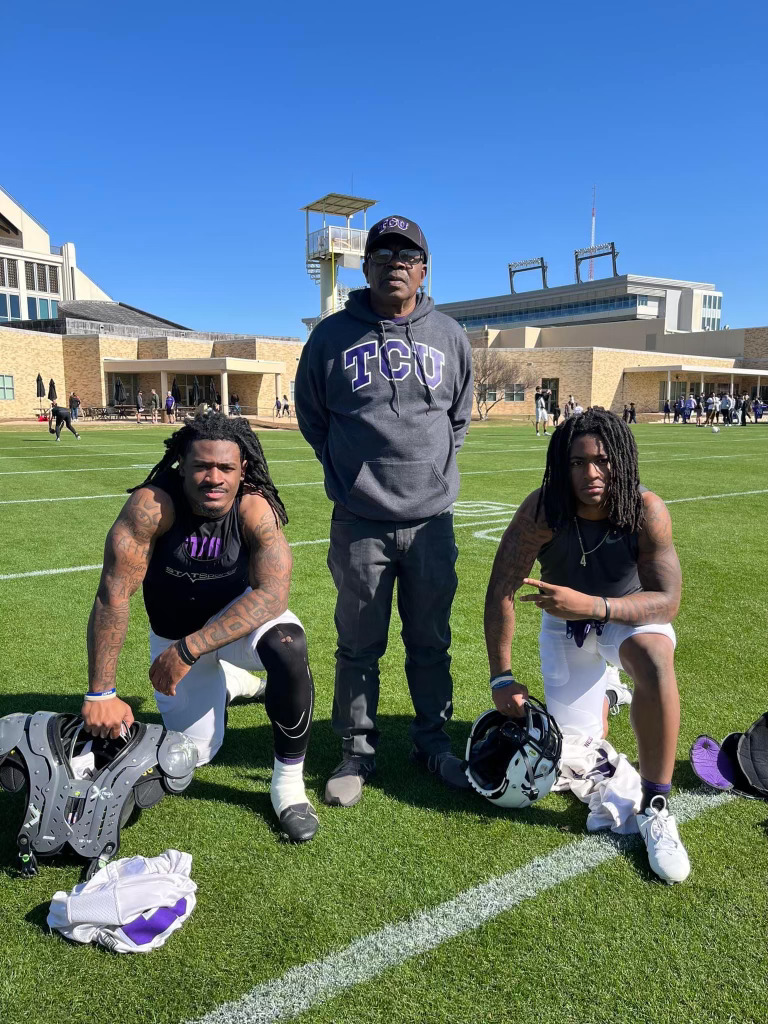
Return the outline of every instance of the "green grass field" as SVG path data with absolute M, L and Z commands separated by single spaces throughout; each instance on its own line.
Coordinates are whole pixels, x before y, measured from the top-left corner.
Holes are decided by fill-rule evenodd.
M 380 767 L 356 809 L 329 809 L 320 802 L 325 780 L 340 756 L 329 722 L 333 687 L 333 588 L 326 563 L 329 512 L 319 465 L 297 432 L 265 431 L 261 439 L 290 517 L 287 536 L 295 546 L 291 607 L 306 625 L 317 692 L 315 724 L 307 762 L 308 786 L 322 825 L 314 842 L 299 848 L 279 842 L 268 798 L 272 732 L 261 705 L 233 706 L 223 749 L 180 798 L 168 798 L 123 830 L 120 855 L 154 855 L 171 846 L 191 853 L 199 903 L 189 923 L 161 949 L 146 957 L 120 957 L 47 934 L 45 919 L 51 895 L 80 881 L 80 862 L 57 858 L 28 881 L 15 874 L 15 837 L 21 818 L 21 800 L 0 791 L 0 1022 L 167 1024 L 199 1019 L 261 985 L 253 1000 L 222 1011 L 216 1021 L 273 1021 L 296 1015 L 308 1022 L 527 1022 L 556 1024 L 766 1021 L 767 804 L 736 799 L 715 806 L 707 802 L 680 828 L 694 867 L 689 881 L 673 888 L 655 882 L 636 843 L 590 868 L 585 853 L 601 842 L 585 838 L 586 808 L 569 796 L 553 795 L 523 814 L 500 813 L 474 794 L 452 794 L 408 766 L 409 704 L 396 613 L 382 673 Z M 107 530 L 122 505 L 125 488 L 139 482 L 158 459 L 167 428 L 84 429 L 80 443 L 67 433 L 55 445 L 43 425 L 0 430 L 0 598 L 3 654 L 0 712 L 77 711 L 86 682 L 85 630 Z M 677 628 L 682 718 L 675 783 L 680 807 L 698 787 L 687 760 L 695 736 L 746 729 L 766 708 L 768 428 L 720 430 L 641 425 L 636 429 L 643 482 L 669 502 L 685 582 Z M 456 511 L 460 585 L 453 613 L 454 751 L 462 753 L 471 721 L 490 705 L 482 629 L 483 596 L 497 542 L 517 503 L 540 482 L 547 444 L 530 427 L 474 424 L 460 457 L 462 488 Z M 158 721 L 148 677 L 147 620 L 137 595 L 118 677 L 120 691 L 143 720 Z M 451 905 L 445 915 L 461 934 L 439 941 L 436 908 L 475 887 L 510 873 L 505 884 L 520 896 L 485 924 Z M 514 662 L 517 675 L 542 697 L 536 644 L 538 611 L 527 604 L 519 612 Z M 612 720 L 611 742 L 634 760 L 637 748 L 625 713 Z M 388 930 L 423 912 L 425 940 L 408 952 L 412 926 Z M 262 986 L 297 971 L 268 991 Z M 557 864 L 570 876 L 557 883 Z

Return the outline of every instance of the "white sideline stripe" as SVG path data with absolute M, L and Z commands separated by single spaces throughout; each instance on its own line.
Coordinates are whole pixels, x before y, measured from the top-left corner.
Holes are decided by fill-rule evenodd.
M 0 471 L 0 476 L 17 475 L 35 475 L 55 473 L 109 472 L 127 469 L 142 468 L 146 467 L 133 464 L 128 466 L 111 466 L 74 469 L 61 468 L 38 470 L 14 471 Z M 675 461 L 699 461 L 713 459 L 741 459 L 759 457 L 757 453 L 753 454 L 726 454 L 703 456 L 690 456 L 684 455 L 658 459 L 643 459 L 642 465 L 653 463 Z M 521 472 L 541 472 L 542 465 L 532 467 L 495 468 L 490 470 L 476 471 L 461 471 L 461 476 Z M 295 460 L 269 460 L 271 464 L 282 462 L 315 462 L 315 459 L 299 459 Z M 300 486 L 322 483 L 322 481 L 313 481 L 304 483 L 280 484 L 279 487 Z
M 459 455 L 463 453 L 478 454 L 488 452 L 512 452 L 538 450 L 546 449 L 540 444 L 523 447 L 512 447 L 502 446 L 482 448 L 472 448 L 466 441 L 460 450 Z M 642 456 L 642 451 L 647 445 L 653 448 L 664 447 L 691 447 L 709 443 L 705 440 L 684 442 L 666 442 L 654 440 L 637 442 L 638 449 Z M 745 437 L 736 444 L 759 443 L 765 443 L 768 439 L 768 433 L 761 437 Z M 727 435 L 735 440 L 736 435 Z
M 723 454 L 721 455 L 672 457 L 657 459 L 643 459 L 640 466 L 645 466 L 649 464 L 676 461 L 700 461 L 718 459 L 740 459 L 760 457 L 756 454 L 743 454 L 733 455 Z M 461 471 L 461 477 L 472 475 L 495 475 L 522 472 L 541 472 L 542 467 L 541 465 L 534 467 L 515 467 L 509 468 L 499 467 L 489 470 Z
M 101 564 L 95 565 L 88 565 L 64 568 L 40 570 L 9 574 L 0 574 L 0 580 L 24 578 L 90 570 L 103 568 Z M 664 504 L 698 501 L 739 496 L 744 496 L 768 493 L 768 489 L 708 495 L 667 500 Z M 454 522 L 454 528 L 485 526 L 492 527 L 506 524 L 510 518 L 508 514 L 500 512 L 478 521 L 466 522 Z M 330 543 L 330 538 L 291 542 L 289 546 L 294 547 L 324 544 Z M 55 498 L 57 499 L 26 499 L 23 501 L 41 501 L 74 500 L 78 499 Z M 93 497 L 122 497 L 122 495 L 105 495 Z M 283 486 L 304 486 L 307 484 L 295 484 Z M 0 502 L 0 504 L 17 503 L 15 502 Z
M 678 503 L 730 497 L 764 494 L 768 493 L 768 489 L 756 490 L 738 492 L 733 492 L 708 495 L 704 497 L 690 497 L 665 500 L 665 504 Z
M 102 569 L 102 563 L 95 565 L 86 565 L 64 568 L 38 570 L 19 573 L 5 574 L 0 574 L 0 580 L 4 580 L 61 574 L 98 569 Z M 454 528 L 486 525 L 491 526 L 500 524 L 505 525 L 509 518 L 509 513 L 505 513 L 505 519 L 500 520 L 497 515 L 475 522 L 454 523 Z M 315 539 L 291 542 L 288 546 L 293 547 L 330 544 L 330 538 Z
M 108 498 L 128 497 L 123 493 L 119 494 L 106 494 L 86 496 L 67 496 L 52 498 L 15 499 L 9 500 L 0 500 L 0 505 L 18 504 L 48 502 L 90 500 Z
M 20 573 L 6 574 L 0 575 L 0 580 L 5 580 L 53 575 L 90 570 L 101 569 L 102 563 L 91 565 L 86 565 L 64 568 L 39 570 Z
M 82 446 L 78 446 L 78 451 L 65 451 L 57 450 L 55 454 L 40 454 L 36 451 L 31 451 L 22 455 L 2 456 L 0 460 L 22 459 L 38 461 L 42 459 L 90 458 L 95 456 L 91 453 L 82 451 Z M 146 447 L 139 450 L 124 450 L 113 453 L 107 452 L 98 452 L 99 457 L 126 457 L 132 455 L 144 455 L 154 452 L 160 454 L 159 448 L 150 448 Z
M 618 837 L 611 834 L 601 834 L 570 842 L 516 870 L 464 891 L 454 898 L 399 923 L 386 926 L 350 943 L 347 947 L 322 959 L 293 968 L 280 977 L 259 985 L 238 1000 L 225 1003 L 198 1020 L 193 1024 L 273 1024 L 294 1018 L 345 991 L 376 978 L 387 970 L 398 966 L 488 922 L 551 889 L 587 873 L 641 843 L 639 836 Z M 726 793 L 716 794 L 683 790 L 673 801 L 678 822 L 689 821 L 735 798 Z

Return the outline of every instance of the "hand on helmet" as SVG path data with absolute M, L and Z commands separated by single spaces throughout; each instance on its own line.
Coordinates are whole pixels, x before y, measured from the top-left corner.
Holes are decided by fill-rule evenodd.
M 84 701 L 81 711 L 85 731 L 96 737 L 118 739 L 125 728 L 129 729 L 134 722 L 134 717 L 131 707 L 116 696 L 110 699 L 95 701 Z
M 524 703 L 528 696 L 528 690 L 524 685 L 511 681 L 500 687 L 493 688 L 494 682 L 500 682 L 504 680 L 504 675 L 491 679 L 492 691 L 492 699 L 497 710 L 503 714 L 512 717 L 525 717 Z M 510 673 L 509 678 L 513 679 Z

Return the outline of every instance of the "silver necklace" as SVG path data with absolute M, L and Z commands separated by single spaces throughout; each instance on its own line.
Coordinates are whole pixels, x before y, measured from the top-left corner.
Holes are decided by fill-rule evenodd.
M 578 525 L 577 517 L 574 517 L 574 522 L 582 554 L 580 561 L 581 567 L 586 567 L 586 556 L 593 553 L 604 543 L 611 531 L 611 527 L 610 526 L 603 537 L 596 546 L 588 551 L 584 549 L 583 543 L 580 531 Z

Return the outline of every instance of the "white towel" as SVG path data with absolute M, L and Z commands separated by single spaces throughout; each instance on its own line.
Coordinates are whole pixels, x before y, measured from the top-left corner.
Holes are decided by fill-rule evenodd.
M 571 791 L 580 800 L 588 805 L 587 830 L 591 832 L 606 829 L 622 834 L 636 833 L 638 829 L 635 817 L 639 810 L 642 794 L 640 775 L 623 754 L 619 754 L 607 740 L 594 738 L 577 733 L 568 732 L 564 736 L 559 778 L 553 788 L 555 792 Z
M 156 857 L 148 858 L 138 856 L 120 859 L 109 863 L 89 880 L 76 886 L 69 894 L 59 891 L 54 894 L 47 920 L 49 927 L 74 941 L 99 944 L 116 952 L 148 952 L 163 945 L 169 936 L 185 922 L 195 907 L 197 885 L 189 878 L 192 860 L 189 854 L 171 849 Z

